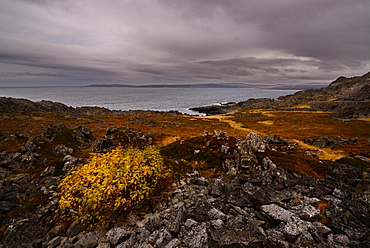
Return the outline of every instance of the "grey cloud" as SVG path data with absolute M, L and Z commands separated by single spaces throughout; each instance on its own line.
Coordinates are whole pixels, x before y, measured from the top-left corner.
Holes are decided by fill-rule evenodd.
M 22 80 L 31 78 L 47 82 L 49 78 L 57 79 L 54 84 L 65 82 L 69 84 L 102 83 L 108 82 L 138 84 L 158 83 L 237 82 L 276 84 L 276 82 L 291 84 L 315 82 L 327 83 L 340 75 L 351 76 L 366 73 L 370 67 L 370 33 L 368 29 L 370 5 L 369 0 L 324 0 L 320 1 L 302 0 L 227 1 L 221 0 L 197 0 L 115 1 L 84 0 L 76 1 L 26 0 L 3 0 L 0 12 L 0 61 L 4 66 L 0 70 L 0 86 L 10 80 L 15 83 Z

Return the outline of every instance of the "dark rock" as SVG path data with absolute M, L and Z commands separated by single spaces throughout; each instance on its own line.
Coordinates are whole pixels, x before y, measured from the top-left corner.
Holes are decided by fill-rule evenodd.
M 85 222 L 79 221 L 77 220 L 73 222 L 69 228 L 68 228 L 66 233 L 68 237 L 72 237 L 83 231 L 84 231 L 87 226 L 87 223 Z
M 365 225 L 370 228 L 370 184 L 368 180 L 366 181 L 364 180 L 359 183 L 356 188 L 355 192 L 352 196 L 352 197 L 347 198 L 348 200 L 346 203 L 348 207 L 348 208 L 355 217 L 361 222 Z
M 316 159 L 319 159 L 318 155 L 315 153 L 311 151 L 305 151 L 303 155 L 312 157 Z
M 359 239 L 363 237 L 369 232 L 369 228 L 367 227 L 358 220 L 347 210 L 341 208 L 337 206 L 333 206 L 329 208 L 329 219 L 330 217 L 329 227 L 335 228 L 336 230 L 340 230 L 345 233 L 352 239 Z
M 0 211 L 3 212 L 7 212 L 11 211 L 14 207 L 14 206 L 11 202 L 7 201 L 0 201 Z
M 183 244 L 187 247 L 201 248 L 209 246 L 208 245 L 208 235 L 206 223 L 199 223 L 191 219 L 187 219 L 183 226 L 182 226 L 179 234 L 178 239 L 180 239 L 182 244 Z
M 335 184 L 339 183 L 345 187 L 346 189 L 351 189 L 351 187 L 356 187 L 359 182 L 362 178 L 363 174 L 361 170 L 354 167 L 350 165 L 342 163 L 341 160 L 340 160 L 332 162 L 328 167 L 328 170 L 326 175 L 326 179 L 336 183 Z M 350 187 L 348 188 L 348 186 L 352 186 Z
M 30 135 L 26 133 L 20 132 L 16 133 L 15 134 L 15 138 L 18 139 L 25 139 L 30 137 Z
M 89 232 L 87 233 L 81 233 L 77 235 L 78 239 L 78 240 L 74 245 L 74 247 L 79 248 L 93 248 L 97 246 L 98 245 L 99 237 L 99 232 Z
M 48 140 L 52 140 L 59 135 L 61 135 L 64 130 L 66 129 L 66 125 L 62 123 L 61 124 L 55 125 L 53 125 L 49 124 L 46 130 L 40 133 L 40 137 L 44 138 Z
M 121 130 L 117 128 L 111 128 L 106 131 L 107 135 L 100 139 L 99 139 L 94 142 L 94 147 L 99 150 L 104 150 L 113 148 L 119 146 L 126 148 L 134 146 L 134 147 L 143 148 L 153 144 L 153 139 L 150 134 L 145 133 L 128 129 L 124 130 Z
M 53 166 L 49 166 L 41 173 L 40 177 L 49 177 L 53 176 L 55 171 L 55 167 Z
M 106 150 L 112 148 L 117 144 L 114 142 L 112 137 L 108 137 L 106 136 L 102 138 L 95 141 L 94 146 L 95 147 L 99 150 Z
M 90 129 L 89 129 L 85 126 L 79 126 L 73 130 L 72 135 L 82 147 L 86 147 L 92 144 L 96 139 L 96 138 L 92 133 Z
M 26 152 L 33 152 L 37 150 L 42 149 L 32 141 L 30 140 L 28 140 L 20 149 L 21 151 L 25 153 Z
M 17 113 L 30 114 L 44 112 L 69 112 L 73 113 L 78 112 L 74 108 L 66 106 L 66 105 L 59 103 L 49 101 L 33 102 L 29 100 L 3 97 L 0 97 L 0 112 L 5 113 Z
M 320 215 L 320 211 L 314 207 L 309 203 L 305 201 L 301 201 L 293 200 L 294 201 L 290 201 L 287 205 L 288 210 L 300 217 L 300 218 L 308 220 L 319 219 Z
M 337 144 L 338 146 L 338 142 L 333 139 L 334 138 L 328 137 L 321 137 L 312 143 L 314 144 L 312 145 L 324 148 L 332 148 L 336 146 Z
M 71 169 L 84 162 L 84 160 L 82 158 L 74 157 L 70 155 L 66 155 L 63 159 L 64 163 L 63 171 L 69 171 Z
M 49 241 L 46 245 L 48 246 L 46 247 L 54 248 L 60 245 L 61 241 L 62 236 L 61 238 L 61 236 L 56 236 L 58 237 L 55 237 Z
M 162 230 L 156 230 L 150 235 L 148 239 L 148 243 L 153 244 L 154 244 L 154 247 L 165 247 L 172 239 L 172 237 L 170 233 L 165 229 L 160 229 Z
M 134 232 L 123 227 L 118 227 L 110 230 L 106 233 L 107 240 L 112 244 L 115 245 L 119 244 L 129 239 L 132 234 Z
M 275 220 L 286 222 L 290 221 L 295 215 L 291 212 L 275 204 L 271 204 L 269 205 L 265 205 L 261 206 L 261 210 L 269 216 Z
M 220 225 L 214 226 L 210 228 L 210 232 L 211 244 L 215 243 L 219 245 L 219 247 L 251 247 L 255 246 L 259 247 L 263 245 L 264 236 L 260 229 L 256 226 L 252 224 L 250 220 L 247 219 L 242 216 L 237 216 L 224 221 L 226 222 L 220 221 Z
M 190 178 L 189 182 L 190 184 L 199 185 L 206 186 L 208 185 L 208 181 L 204 178 Z
M 53 149 L 52 153 L 55 155 L 62 155 L 60 156 L 72 155 L 74 152 L 72 148 L 69 148 L 64 145 L 58 145 Z

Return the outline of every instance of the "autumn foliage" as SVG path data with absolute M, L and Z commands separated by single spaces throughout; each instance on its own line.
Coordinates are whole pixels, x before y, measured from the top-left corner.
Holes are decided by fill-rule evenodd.
M 89 219 L 100 219 L 105 217 L 113 212 L 120 212 L 129 210 L 149 198 L 159 182 L 169 177 L 171 172 L 164 165 L 163 158 L 157 149 L 152 147 L 148 147 L 143 150 L 136 148 L 125 149 L 118 148 L 103 154 L 93 154 L 88 163 L 70 172 L 61 182 L 59 186 L 60 192 L 60 200 L 59 204 L 61 208 L 75 209 L 82 218 Z

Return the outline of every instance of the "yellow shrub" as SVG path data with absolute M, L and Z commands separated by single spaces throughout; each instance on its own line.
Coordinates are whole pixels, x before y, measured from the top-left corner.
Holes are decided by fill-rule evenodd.
M 84 218 L 88 219 L 105 217 L 114 211 L 120 211 L 129 210 L 133 207 L 149 197 L 160 180 L 167 178 L 170 174 L 169 170 L 164 166 L 163 159 L 158 150 L 152 147 L 148 147 L 143 150 L 136 148 L 130 148 L 125 150 L 118 148 L 107 153 L 103 154 L 93 154 L 88 163 L 72 171 L 63 179 L 59 185 L 60 193 L 60 199 L 59 204 L 61 208 L 69 208 L 75 210 Z

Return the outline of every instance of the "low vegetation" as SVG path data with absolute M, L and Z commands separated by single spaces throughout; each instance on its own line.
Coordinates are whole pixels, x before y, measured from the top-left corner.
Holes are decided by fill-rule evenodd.
M 163 159 L 158 150 L 152 147 L 148 147 L 143 150 L 136 148 L 130 148 L 125 150 L 118 148 L 102 154 L 96 153 L 92 155 L 87 164 L 77 168 L 69 173 L 59 184 L 60 194 L 60 200 L 59 205 L 61 209 L 65 208 L 75 210 L 79 217 L 90 220 L 108 220 L 115 216 L 114 214 L 130 210 L 144 201 L 149 199 L 159 182 L 171 176 L 171 171 L 163 164 Z

